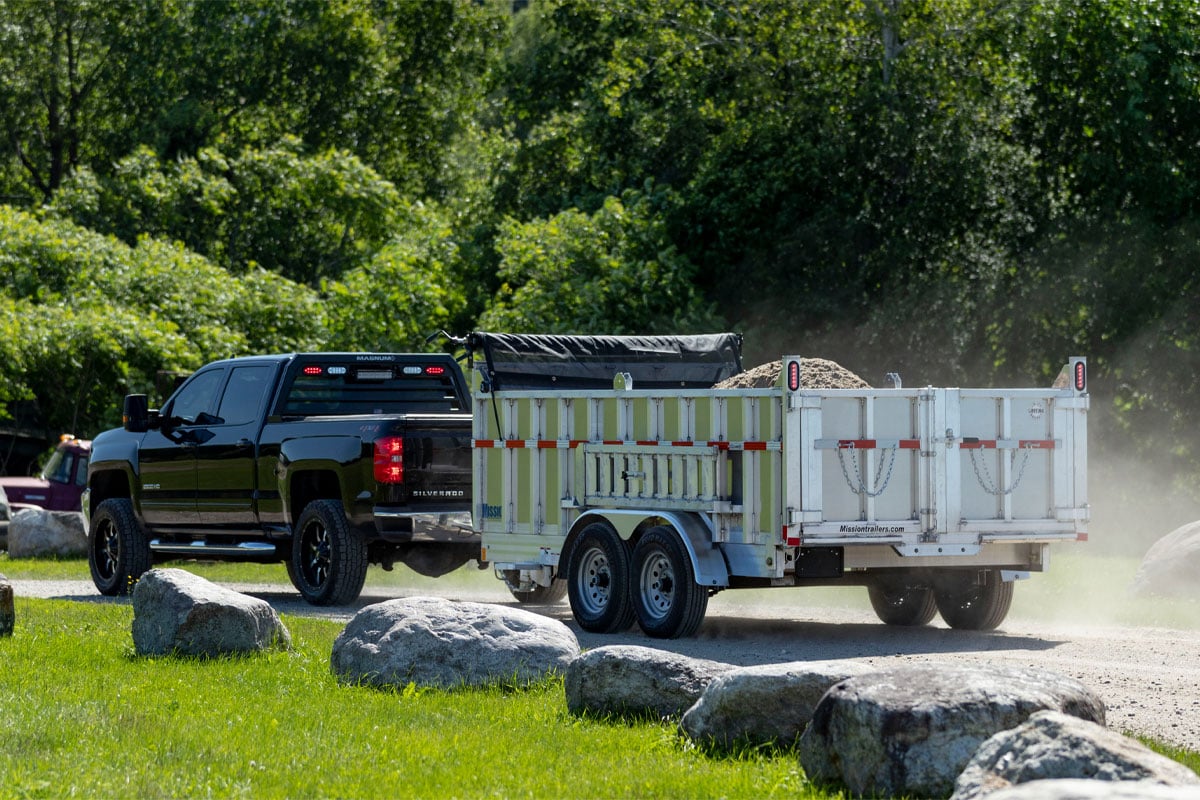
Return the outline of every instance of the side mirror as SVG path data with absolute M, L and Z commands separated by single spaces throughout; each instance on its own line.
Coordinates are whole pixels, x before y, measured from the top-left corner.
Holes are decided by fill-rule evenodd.
M 126 431 L 134 433 L 143 433 L 149 429 L 149 410 L 147 396 L 143 394 L 130 394 L 125 397 L 123 408 L 123 426 Z
M 149 409 L 147 395 L 137 394 L 132 394 L 125 397 L 123 409 L 123 426 L 126 431 L 137 433 L 143 433 L 160 425 L 160 416 L 157 410 Z

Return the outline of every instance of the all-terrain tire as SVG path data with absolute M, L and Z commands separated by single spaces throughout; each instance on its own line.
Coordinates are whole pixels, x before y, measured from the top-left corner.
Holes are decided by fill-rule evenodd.
M 129 595 L 140 576 L 151 568 L 152 557 L 145 531 L 136 516 L 130 498 L 111 498 L 99 504 L 92 516 L 88 539 L 89 566 L 94 585 L 104 596 Z
M 324 606 L 349 604 L 358 598 L 364 585 L 368 564 L 368 547 L 362 537 L 349 526 L 341 502 L 336 500 L 316 500 L 309 503 L 301 514 L 294 533 L 289 574 L 295 586 L 310 604 Z

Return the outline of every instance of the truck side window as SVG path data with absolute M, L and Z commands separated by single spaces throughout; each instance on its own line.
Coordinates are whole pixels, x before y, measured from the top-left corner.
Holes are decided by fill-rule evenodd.
M 199 414 L 203 412 L 212 412 L 216 404 L 216 393 L 220 386 L 224 371 L 219 368 L 199 373 L 186 383 L 175 397 L 170 408 L 170 416 L 177 418 L 185 425 L 194 424 Z
M 268 365 L 234 367 L 222 398 L 217 414 L 225 424 L 234 425 L 250 423 L 257 420 L 263 397 L 268 388 L 272 367 Z

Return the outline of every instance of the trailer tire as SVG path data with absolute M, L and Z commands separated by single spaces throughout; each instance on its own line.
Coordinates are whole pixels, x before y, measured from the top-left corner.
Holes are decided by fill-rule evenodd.
M 88 540 L 89 567 L 94 584 L 103 595 L 117 596 L 130 594 L 139 577 L 151 568 L 152 557 L 145 531 L 136 516 L 130 498 L 111 498 L 100 503 L 92 517 Z
M 1014 582 L 1002 580 L 999 570 L 988 570 L 980 574 L 973 571 L 966 571 L 945 576 L 936 583 L 934 592 L 938 610 L 945 622 L 952 628 L 977 631 L 992 630 L 999 626 L 1008 614 L 1013 596 Z
M 631 555 L 628 543 L 620 538 L 612 527 L 602 522 L 594 522 L 583 528 L 571 549 L 567 573 L 567 590 L 573 615 L 580 627 L 591 633 L 616 633 L 628 629 L 635 619 L 630 594 Z
M 697 584 L 691 559 L 674 530 L 667 526 L 657 526 L 646 532 L 639 541 L 634 551 L 634 581 L 633 602 L 639 626 L 649 637 L 673 639 L 693 635 L 704 619 L 708 601 L 707 589 Z
M 313 605 L 324 606 L 349 604 L 358 598 L 364 585 L 368 564 L 368 549 L 365 541 L 349 525 L 339 500 L 314 500 L 305 507 L 296 526 L 295 540 L 292 547 L 289 575 L 305 600 Z
M 557 603 L 567 594 L 567 581 L 562 579 L 554 579 L 549 587 L 539 585 L 535 585 L 532 589 L 523 591 L 513 587 L 517 582 L 518 571 L 512 570 L 504 572 L 504 580 L 507 587 L 514 598 L 522 604 L 543 605 Z
M 887 625 L 914 627 L 927 625 L 937 613 L 935 594 L 930 585 L 895 577 L 886 577 L 878 580 L 868 586 L 869 599 L 878 618 Z

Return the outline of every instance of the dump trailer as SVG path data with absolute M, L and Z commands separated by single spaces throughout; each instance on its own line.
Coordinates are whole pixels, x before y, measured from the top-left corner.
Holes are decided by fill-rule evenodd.
M 927 625 L 938 613 L 950 627 L 986 631 L 1000 625 L 1010 608 L 1015 580 L 1048 569 L 1051 543 L 1087 540 L 1087 367 L 1085 358 L 1071 357 L 1054 388 L 805 388 L 804 358 L 784 355 L 777 383 L 769 388 L 713 389 L 713 384 L 741 371 L 740 338 L 732 334 L 677 337 L 571 337 L 477 333 L 468 338 L 473 360 L 473 519 L 486 559 L 519 600 L 545 602 L 568 596 L 576 622 L 588 632 L 618 632 L 637 622 L 647 635 L 664 639 L 692 635 L 702 623 L 710 598 L 725 589 L 841 585 L 865 585 L 874 611 L 887 625 Z

